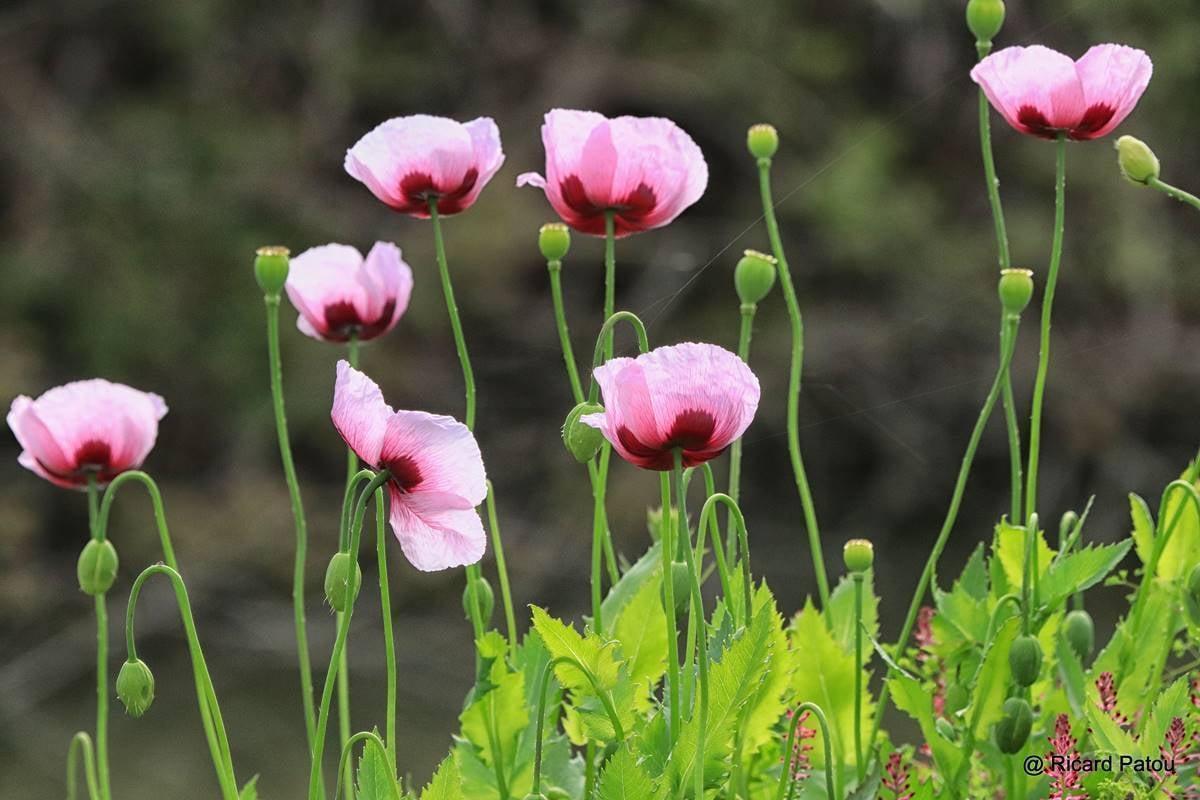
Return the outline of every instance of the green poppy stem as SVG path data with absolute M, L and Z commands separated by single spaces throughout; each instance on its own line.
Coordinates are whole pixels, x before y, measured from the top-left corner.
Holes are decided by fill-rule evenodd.
M 741 318 L 737 353 L 743 362 L 749 363 L 754 320 L 757 307 L 755 303 L 743 303 L 740 307 Z M 730 447 L 728 495 L 737 503 L 740 499 L 740 489 L 743 443 L 743 438 L 739 437 Z M 726 530 L 732 530 L 734 524 L 733 511 L 730 509 L 726 523 Z M 732 554 L 735 542 L 732 536 L 727 539 L 729 550 L 728 561 L 733 561 Z
M 826 716 L 820 706 L 812 702 L 804 702 L 795 709 L 790 724 L 785 748 L 783 769 L 776 794 L 776 800 L 782 800 L 790 795 L 792 784 L 795 778 L 791 763 L 791 755 L 794 751 L 796 732 L 802 717 L 802 711 L 810 711 L 817 720 L 822 735 L 826 781 L 826 795 L 829 800 L 837 800 L 843 797 L 837 783 L 837 777 L 833 762 L 831 738 Z
M 1147 185 L 1160 191 L 1172 198 L 1200 210 L 1200 197 L 1194 195 L 1165 182 L 1157 178 L 1152 177 L 1147 181 Z
M 93 745 L 91 737 L 85 731 L 79 731 L 73 737 L 68 749 L 66 781 L 67 785 L 67 800 L 76 800 L 78 795 L 77 784 L 77 767 L 78 753 L 82 753 L 84 777 L 87 791 L 88 800 L 96 800 L 100 798 Z
M 94 604 L 97 634 L 96 663 L 96 751 L 97 773 L 101 800 L 111 800 L 111 784 L 108 753 L 108 651 L 109 639 L 106 591 L 94 595 Z M 103 532 L 98 523 L 99 510 L 98 489 L 94 475 L 88 474 L 87 496 L 90 537 L 94 540 L 103 541 Z
M 863 667 L 863 634 L 862 626 L 863 608 L 863 592 L 864 574 L 856 571 L 853 575 L 854 587 L 855 617 L 855 677 L 854 700 L 854 732 L 858 785 L 862 785 L 866 776 L 866 762 L 863 757 L 863 747 L 861 730 Z

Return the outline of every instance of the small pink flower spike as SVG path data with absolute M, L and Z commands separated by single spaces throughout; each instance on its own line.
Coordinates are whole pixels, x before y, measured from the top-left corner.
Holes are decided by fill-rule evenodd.
M 413 280 L 411 268 L 401 257 L 401 251 L 393 243 L 377 242 L 365 258 L 355 247 L 339 244 L 330 244 L 309 249 L 292 259 L 286 285 L 288 297 L 298 312 L 297 326 L 301 332 L 313 338 L 334 342 L 347 342 L 353 334 L 360 342 L 373 339 L 391 330 L 406 310 L 412 292 Z
M 719 455 L 746 430 L 753 418 L 761 395 L 758 379 L 738 356 L 716 345 L 684 343 L 661 347 L 634 358 L 613 358 L 593 372 L 603 395 L 605 412 L 580 416 L 580 421 L 600 430 L 621 457 L 639 467 L 661 471 L 673 468 L 673 451 L 680 448 L 684 467 L 697 466 Z
M 79 489 L 86 488 L 90 475 L 101 488 L 121 473 L 139 467 L 153 447 L 157 436 L 158 422 L 168 411 L 161 396 L 100 379 L 93 379 L 69 383 L 49 390 L 35 400 L 19 395 L 12 404 L 6 421 L 23 449 L 17 461 L 23 466 L 60 487 Z
M 1112 131 L 1131 113 L 1147 86 L 1152 74 L 1152 63 L 1144 51 L 1121 45 L 1105 44 L 1092 47 L 1077 61 L 1043 46 L 1005 48 L 983 59 L 971 72 L 972 79 L 980 85 L 991 103 L 1012 127 L 1020 132 L 1052 140 L 1062 133 L 1074 140 L 1089 140 L 1103 137 Z
M 361 460 L 376 470 L 388 469 L 392 475 L 388 483 L 391 526 L 409 563 L 421 571 L 437 571 L 478 562 L 485 552 L 486 538 L 476 507 L 486 499 L 485 470 L 476 440 L 466 426 L 450 417 L 415 411 L 395 411 L 387 405 L 377 384 L 343 360 L 338 362 L 331 418 L 337 431 Z
M 546 174 L 524 173 L 518 177 L 517 186 L 530 185 L 543 189 L 554 210 L 566 224 L 583 233 L 604 235 L 606 212 L 614 212 L 615 233 L 619 237 L 667 225 L 701 197 L 708 183 L 708 169 L 702 153 L 691 137 L 669 119 L 622 116 L 611 120 L 596 112 L 555 109 L 547 113 L 541 130 L 546 157 Z
M 455 215 L 471 206 L 504 162 L 498 128 L 491 118 L 483 117 L 464 123 L 441 117 L 415 115 L 387 120 L 365 135 L 346 153 L 344 164 L 345 171 L 364 184 L 380 200 L 397 211 L 419 218 L 429 218 L 429 203 L 436 200 L 439 215 Z

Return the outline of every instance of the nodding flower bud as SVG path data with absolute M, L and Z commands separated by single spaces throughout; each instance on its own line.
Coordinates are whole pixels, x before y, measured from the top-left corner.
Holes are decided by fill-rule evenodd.
M 1019 752 L 1029 738 L 1033 719 L 1032 710 L 1028 702 L 1022 698 L 1012 697 L 1005 701 L 1002 708 L 1002 716 L 995 726 L 994 733 L 996 743 L 1001 752 L 1010 755 Z
M 1118 138 L 1115 144 L 1118 154 L 1118 164 L 1123 175 L 1132 182 L 1145 185 L 1158 178 L 1160 173 L 1160 164 L 1154 152 L 1143 142 L 1135 137 L 1125 135 Z
M 1022 687 L 1028 687 L 1035 683 L 1041 671 L 1043 659 L 1043 652 L 1039 642 L 1033 635 L 1023 635 L 1016 638 L 1012 643 L 1009 653 L 1009 660 L 1013 678 L 1016 684 Z
M 488 580 L 481 575 L 475 583 L 483 622 L 485 628 L 490 622 L 493 615 L 495 604 L 494 592 Z M 473 581 L 469 578 L 463 593 L 462 600 L 463 609 L 467 619 L 471 619 L 473 615 L 471 607 L 472 601 L 471 590 Z
M 254 264 L 255 278 L 266 296 L 278 296 L 283 289 L 287 279 L 289 270 L 289 249 L 279 246 L 265 246 L 257 250 Z
M 562 436 L 565 447 L 579 463 L 587 463 L 598 453 L 604 442 L 603 434 L 599 430 L 579 421 L 582 414 L 603 413 L 604 409 L 600 404 L 584 402 L 575 406 L 567 416 L 562 429 Z
M 111 541 L 106 539 L 102 541 L 92 539 L 84 546 L 77 563 L 77 576 L 80 589 L 87 594 L 94 596 L 106 592 L 114 584 L 119 562 L 118 555 Z
M 747 144 L 749 152 L 756 158 L 771 158 L 776 153 L 779 143 L 778 133 L 774 126 L 764 123 L 754 125 L 749 128 L 747 135 Z
M 1095 632 L 1094 623 L 1089 613 L 1081 609 L 1077 609 L 1067 613 L 1064 624 L 1065 634 L 1069 645 L 1081 662 L 1088 657 L 1094 649 L 1095 639 Z
M 538 244 L 543 257 L 548 261 L 561 261 L 568 252 L 570 244 L 570 233 L 566 225 L 561 223 L 549 223 L 542 226 L 539 231 Z
M 1002 27 L 1005 18 L 1006 10 L 1003 0 L 968 0 L 966 11 L 966 20 L 969 29 L 979 43 L 990 43 L 999 32 Z
M 852 539 L 845 543 L 843 552 L 844 562 L 848 571 L 855 574 L 861 574 L 867 571 L 873 565 L 873 544 L 867 539 Z
M 754 250 L 745 250 L 743 256 L 736 265 L 734 278 L 735 288 L 742 304 L 756 304 L 766 297 L 772 288 L 776 279 L 777 269 L 777 262 L 774 257 Z
M 1072 510 L 1068 510 L 1061 515 L 1059 526 L 1059 533 L 1060 541 L 1065 543 L 1078 522 L 1079 518 L 1078 514 Z
M 116 682 L 116 692 L 128 715 L 140 718 L 149 708 L 153 702 L 155 691 L 155 680 L 149 667 L 140 658 L 125 661 L 120 670 Z
M 998 285 L 998 292 L 1004 311 L 1010 314 L 1020 314 L 1028 305 L 1032 297 L 1034 287 L 1033 282 L 1033 272 L 1027 269 L 1011 268 L 1002 270 Z
M 348 609 L 356 598 L 361 586 L 361 569 L 355 559 L 348 553 L 338 552 L 332 557 L 327 568 L 324 585 L 327 602 L 335 611 L 342 612 Z

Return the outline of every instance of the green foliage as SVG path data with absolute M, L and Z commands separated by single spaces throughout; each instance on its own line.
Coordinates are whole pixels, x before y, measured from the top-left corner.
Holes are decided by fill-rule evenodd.
M 257 783 L 259 776 L 255 775 L 243 786 L 239 794 L 239 800 L 258 800 Z
M 364 742 L 359 760 L 356 778 L 357 796 L 360 800 L 395 800 L 399 795 L 397 784 L 393 769 L 389 766 L 386 754 L 371 739 Z
M 660 784 L 653 779 L 639 763 L 631 748 L 627 745 L 620 747 L 608 762 L 603 771 L 599 783 L 599 800 L 661 800 L 667 796 Z
M 462 789 L 462 780 L 457 760 L 453 752 L 441 762 L 430 782 L 421 792 L 420 800 L 464 800 L 464 796 Z

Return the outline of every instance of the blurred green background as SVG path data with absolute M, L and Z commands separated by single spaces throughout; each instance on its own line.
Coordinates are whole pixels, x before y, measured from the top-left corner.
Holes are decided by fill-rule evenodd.
M 364 351 L 363 364 L 395 406 L 461 415 L 461 378 L 436 280 L 429 224 L 394 215 L 341 170 L 343 150 L 384 118 L 417 112 L 498 120 L 508 160 L 472 210 L 446 223 L 449 253 L 479 384 L 479 437 L 496 489 L 516 599 L 575 616 L 586 608 L 591 504 L 586 476 L 559 447 L 558 429 L 570 403 L 535 234 L 553 215 L 540 192 L 513 188 L 517 173 L 543 167 L 539 122 L 551 106 L 672 117 L 698 140 L 712 170 L 707 194 L 670 227 L 619 242 L 618 306 L 643 313 L 656 344 L 698 339 L 735 346 L 738 316 L 731 269 L 743 247 L 767 247 L 744 132 L 752 122 L 774 121 L 783 136 L 774 185 L 808 332 L 801 436 L 834 573 L 843 540 L 866 535 L 877 541 L 884 632 L 891 637 L 940 523 L 967 436 L 995 366 L 998 320 L 994 247 L 978 152 L 972 44 L 957 0 L 584 2 L 235 2 L 231 0 L 43 0 L 5 4 L 0 20 L 0 397 L 35 394 L 66 380 L 99 375 L 163 394 L 172 408 L 146 467 L 158 477 L 243 779 L 259 771 L 264 798 L 298 797 L 307 779 L 288 589 L 294 540 L 267 395 L 262 304 L 250 270 L 256 245 L 397 242 L 416 273 L 413 305 L 396 330 Z M 1066 256 L 1056 311 L 1043 460 L 1042 509 L 1053 518 L 1097 495 L 1087 537 L 1112 541 L 1128 532 L 1126 491 L 1156 496 L 1200 442 L 1195 399 L 1200 388 L 1200 215 L 1120 179 L 1109 140 L 1070 146 Z M 69 734 L 93 726 L 91 603 L 75 589 L 74 560 L 86 537 L 85 501 L 26 474 L 9 437 L 0 458 L 0 797 L 60 796 Z M 1089 44 L 1114 40 L 1147 49 L 1157 69 L 1141 105 L 1120 130 L 1147 139 L 1163 161 L 1165 179 L 1197 189 L 1196 130 L 1200 123 L 1200 18 L 1188 0 L 1013 2 L 999 45 L 1039 41 L 1078 56 Z M 421 782 L 446 749 L 473 672 L 469 632 L 459 607 L 462 573 L 418 574 L 393 550 L 393 587 L 400 658 L 401 762 Z M 176 613 L 163 586 L 149 587 L 139 614 L 139 643 L 158 678 L 159 700 L 142 721 L 112 714 L 114 789 L 124 799 L 215 795 Z M 761 305 L 752 364 L 765 388 L 759 417 L 747 435 L 744 497 L 757 567 L 791 611 L 814 589 L 783 436 L 788 340 L 786 315 L 777 292 Z M 302 338 L 285 309 L 284 356 L 288 410 L 313 536 L 309 609 L 315 664 L 325 664 L 334 626 L 321 606 L 320 575 L 333 547 L 344 460 L 327 415 L 338 348 Z M 1052 214 L 1053 147 L 996 123 L 994 137 L 1015 262 L 1044 274 Z M 987 432 L 942 574 L 952 575 L 1007 507 L 1007 450 L 999 416 Z M 382 725 L 383 676 L 372 545 L 366 544 L 366 585 L 351 641 L 355 728 Z M 112 529 L 123 563 L 111 604 L 115 645 L 131 577 L 158 556 L 148 505 L 135 488 L 117 504 Z M 581 353 L 600 322 L 602 243 L 577 235 L 564 272 L 570 320 Z M 646 546 L 645 506 L 655 502 L 657 480 L 618 464 L 609 503 L 618 549 L 632 558 Z M 1016 361 L 1018 398 L 1026 409 L 1036 350 L 1036 304 L 1027 315 Z M 1095 589 L 1089 601 L 1104 639 L 1122 598 L 1118 589 Z

